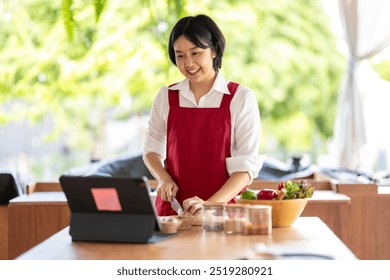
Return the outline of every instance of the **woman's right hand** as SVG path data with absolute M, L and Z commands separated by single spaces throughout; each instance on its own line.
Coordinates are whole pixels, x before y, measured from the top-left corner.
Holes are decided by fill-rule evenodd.
M 158 181 L 158 185 L 156 189 L 158 197 L 159 196 L 164 201 L 171 201 L 173 197 L 175 197 L 178 190 L 179 189 L 175 182 L 170 178 L 163 178 Z
M 163 158 L 159 155 L 153 152 L 143 154 L 143 159 L 145 164 L 152 174 L 156 179 L 158 183 L 156 188 L 157 194 L 163 201 L 171 201 L 173 197 L 175 197 L 178 190 L 178 187 L 164 167 L 164 163 Z

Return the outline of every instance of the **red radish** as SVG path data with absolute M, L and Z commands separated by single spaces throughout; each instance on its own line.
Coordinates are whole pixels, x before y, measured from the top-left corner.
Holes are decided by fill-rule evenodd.
M 258 192 L 257 197 L 258 200 L 271 200 L 277 197 L 278 194 L 276 190 L 272 189 L 263 189 Z

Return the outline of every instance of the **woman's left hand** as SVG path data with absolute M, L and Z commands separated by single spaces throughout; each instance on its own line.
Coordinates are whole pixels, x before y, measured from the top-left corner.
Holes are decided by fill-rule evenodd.
M 183 206 L 184 214 L 197 215 L 202 208 L 204 202 L 205 201 L 196 196 L 194 196 L 183 201 Z

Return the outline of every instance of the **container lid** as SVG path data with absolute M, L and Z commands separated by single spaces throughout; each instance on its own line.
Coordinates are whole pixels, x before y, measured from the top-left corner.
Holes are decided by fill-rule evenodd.
M 205 201 L 203 204 L 203 206 L 223 206 L 227 203 L 223 202 L 219 202 Z
M 231 204 L 227 204 L 226 203 L 225 208 L 245 208 L 250 205 L 248 204 L 235 204 L 229 203 Z
M 271 210 L 272 208 L 272 206 L 268 205 L 251 205 L 247 207 L 252 210 L 258 210 L 260 211 L 265 210 L 263 211 Z

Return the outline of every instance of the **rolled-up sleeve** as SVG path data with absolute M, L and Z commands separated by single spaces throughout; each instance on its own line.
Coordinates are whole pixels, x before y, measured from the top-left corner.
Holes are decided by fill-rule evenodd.
M 259 152 L 261 129 L 260 118 L 260 114 L 256 97 L 254 93 L 249 89 L 241 85 L 237 90 L 231 104 L 232 122 L 232 140 L 231 157 L 226 158 L 226 165 L 229 176 L 236 172 L 246 172 L 250 175 L 251 181 L 258 176 L 258 174 L 265 160 L 265 155 L 260 155 Z
M 266 157 L 266 155 L 255 154 L 257 155 L 238 156 L 227 158 L 226 161 L 227 168 L 229 175 L 231 175 L 236 172 L 248 172 L 248 175 L 249 173 L 251 179 L 248 185 L 252 183 L 253 179 L 258 177 L 258 174 L 262 167 Z

